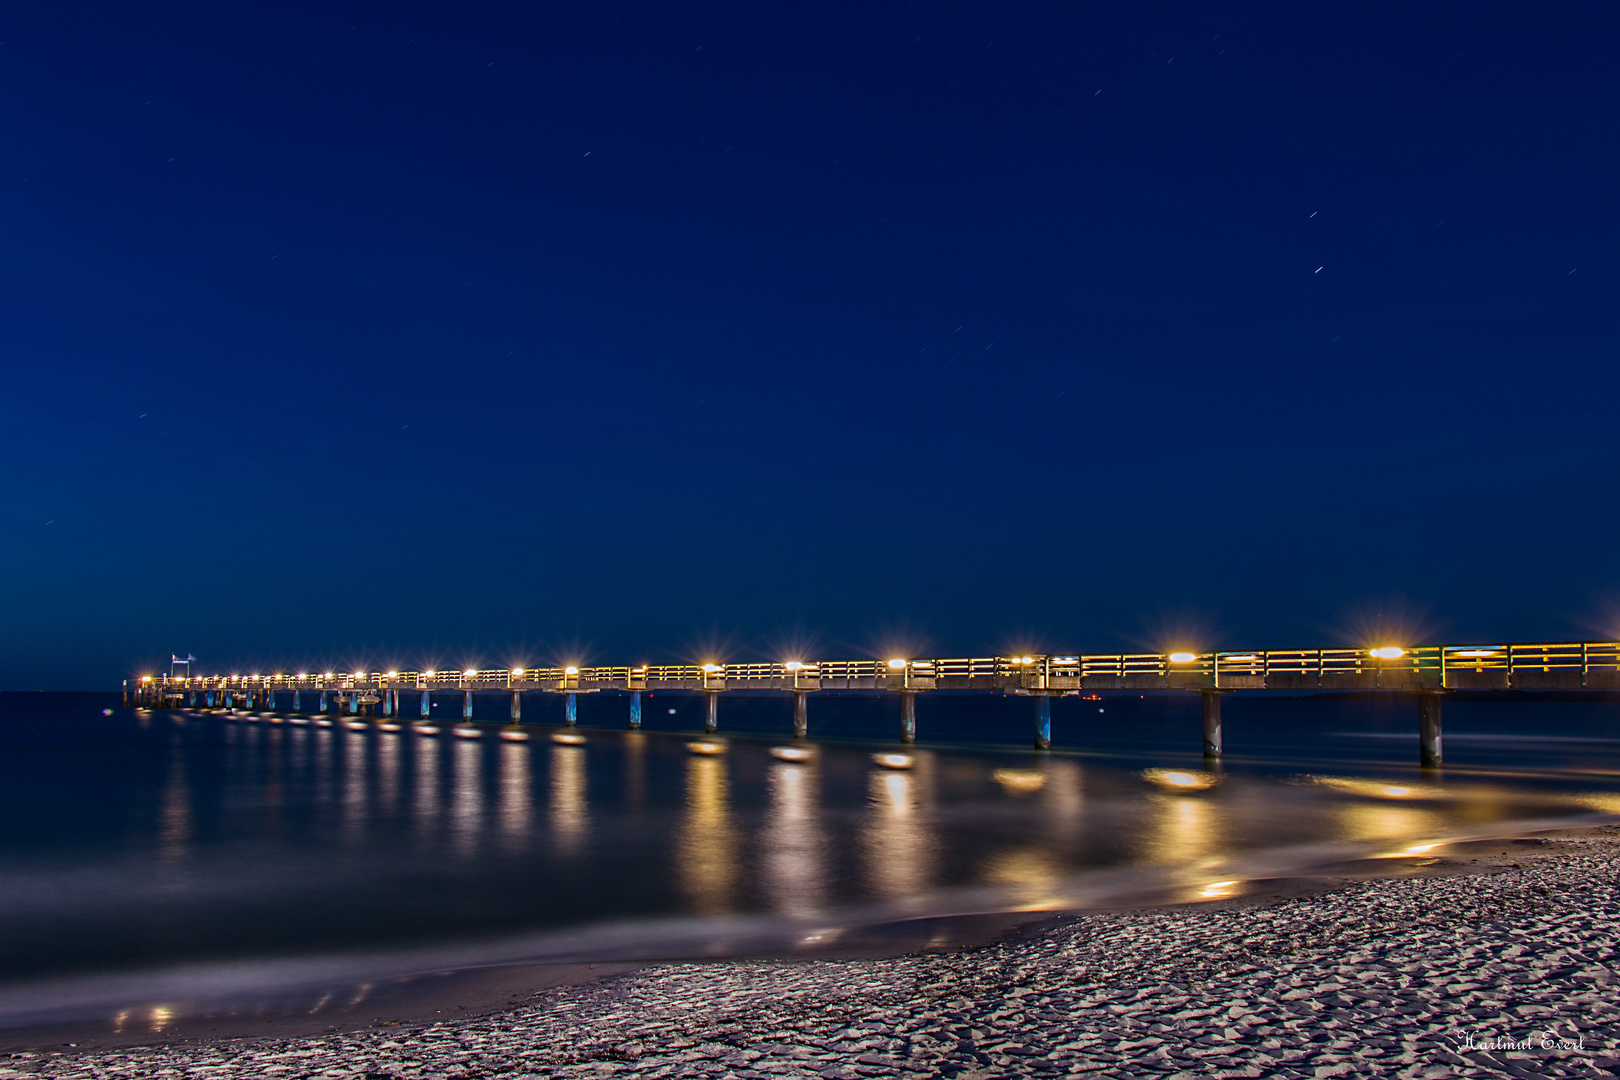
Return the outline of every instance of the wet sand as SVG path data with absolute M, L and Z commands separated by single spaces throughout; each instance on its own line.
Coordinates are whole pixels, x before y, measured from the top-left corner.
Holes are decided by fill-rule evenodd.
M 1620 924 L 1620 828 L 1608 827 L 1457 845 L 1405 863 L 1403 876 L 1378 879 L 1327 876 L 1269 882 L 1246 896 L 1196 905 L 1078 915 L 1023 914 L 956 928 L 919 927 L 884 959 L 857 955 L 886 943 L 850 941 L 846 958 L 788 962 L 766 960 L 538 970 L 514 968 L 418 981 L 409 1016 L 379 1014 L 324 1035 L 290 1025 L 241 1041 L 225 1028 L 168 1031 L 163 1045 L 39 1048 L 0 1060 L 0 1077 L 287 1076 L 443 1077 L 462 1076 L 1050 1076 L 1094 1074 L 1160 1076 L 1608 1076 L 1620 1061 L 1620 993 L 1615 993 Z

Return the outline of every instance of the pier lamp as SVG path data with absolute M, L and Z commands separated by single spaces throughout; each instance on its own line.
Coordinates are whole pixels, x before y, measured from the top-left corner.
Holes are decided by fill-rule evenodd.
M 301 680 L 308 678 L 308 673 L 299 673 L 297 678 Z
M 1388 646 L 1376 648 L 1370 650 L 1370 655 L 1375 658 L 1382 659 L 1398 659 L 1406 654 L 1406 650 L 1400 647 Z
M 784 663 L 785 670 L 790 671 L 797 671 L 801 670 L 806 666 L 800 661 L 792 660 Z
M 152 681 L 152 676 L 146 675 L 141 677 L 141 682 L 148 682 Z
M 579 674 L 579 668 L 576 666 L 567 666 L 564 670 L 565 675 L 573 676 Z
M 323 677 L 327 679 L 333 678 L 335 673 L 333 672 L 326 672 Z
M 511 669 L 511 674 L 514 676 L 523 676 L 525 669 L 521 667 L 515 667 Z
M 713 673 L 720 672 L 722 669 L 721 665 L 711 663 L 702 664 L 702 670 L 707 673 Z
M 424 677 L 429 678 L 433 678 L 437 673 L 433 670 L 429 670 L 423 673 Z
M 462 672 L 463 677 L 471 677 L 476 676 L 477 673 L 475 669 L 467 669 Z
M 1188 652 L 1174 652 L 1169 655 L 1168 659 L 1173 663 L 1187 663 L 1194 662 L 1197 658 L 1195 654 Z
M 908 661 L 904 659 L 895 658 L 888 660 L 888 666 L 892 669 L 902 669 L 907 666 Z
M 396 671 L 390 671 L 386 673 L 388 678 L 397 678 L 399 673 Z

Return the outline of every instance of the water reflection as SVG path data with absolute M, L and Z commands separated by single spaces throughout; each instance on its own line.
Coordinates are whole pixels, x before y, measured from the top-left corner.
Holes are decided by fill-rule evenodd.
M 1442 817 L 1434 811 L 1407 804 L 1384 802 L 1351 802 L 1339 807 L 1338 817 L 1344 838 L 1350 840 L 1401 840 L 1430 835 L 1442 828 Z
M 500 817 L 507 847 L 520 850 L 524 847 L 532 823 L 533 809 L 531 787 L 530 746 L 503 741 L 498 748 L 499 764 Z
M 873 770 L 868 778 L 868 819 L 863 832 L 867 877 L 874 895 L 888 899 L 904 899 L 922 892 L 931 884 L 932 844 L 922 806 L 925 777 L 916 773 Z
M 342 828 L 346 841 L 351 844 L 359 843 L 363 839 L 368 815 L 368 789 L 366 773 L 366 740 L 364 735 L 346 731 L 343 749 L 343 767 Z
M 766 887 L 773 907 L 784 914 L 804 917 L 825 909 L 828 872 L 823 835 L 818 827 L 819 811 L 816 787 L 817 775 L 814 765 L 796 764 L 773 765 L 768 775 L 770 814 L 762 838 Z
M 469 857 L 475 853 L 483 814 L 483 793 L 481 780 L 482 746 L 480 741 L 468 740 L 457 740 L 453 747 L 453 779 L 450 814 L 453 845 L 458 854 Z
M 1054 760 L 1043 763 L 1042 771 L 1046 778 L 1041 804 L 1041 815 L 1044 828 L 1053 839 L 1067 843 L 1078 840 L 1083 836 L 1084 816 L 1084 797 L 1081 766 L 1076 761 Z
M 193 816 L 183 746 L 177 742 L 171 749 L 168 774 L 163 795 L 158 834 L 158 845 L 165 862 L 178 862 L 187 856 L 193 835 Z
M 1162 865 L 1189 865 L 1224 853 L 1219 807 L 1213 800 L 1193 795 L 1175 795 L 1155 793 L 1148 797 L 1150 831 L 1145 844 L 1151 862 Z
M 551 750 L 550 773 L 550 822 L 557 849 L 566 854 L 577 854 L 585 840 L 589 822 L 588 817 L 586 785 L 586 750 L 581 747 L 554 745 Z
M 369 741 L 376 759 L 376 799 L 382 814 L 393 814 L 398 809 L 401 781 L 401 740 L 396 737 L 380 737 Z
M 439 761 L 440 743 L 434 738 L 418 738 L 414 743 L 415 758 L 414 765 L 414 809 L 418 833 L 424 839 L 430 838 L 436 831 L 439 815 Z
M 734 893 L 738 869 L 738 843 L 731 821 L 725 757 L 692 756 L 687 762 L 686 812 L 678 842 L 677 872 L 691 908 L 699 913 L 715 914 L 733 911 L 735 904 Z

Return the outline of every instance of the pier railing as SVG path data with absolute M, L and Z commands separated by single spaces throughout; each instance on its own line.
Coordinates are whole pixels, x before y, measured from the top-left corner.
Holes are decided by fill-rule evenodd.
M 174 692 L 192 690 L 499 690 L 571 692 L 661 690 L 1000 690 L 1014 693 L 1159 689 L 1426 690 L 1467 689 L 1620 689 L 1620 642 L 1568 642 L 1564 643 L 1495 643 L 1276 650 L 879 659 L 471 669 L 447 671 L 252 673 L 141 677 L 142 686 Z

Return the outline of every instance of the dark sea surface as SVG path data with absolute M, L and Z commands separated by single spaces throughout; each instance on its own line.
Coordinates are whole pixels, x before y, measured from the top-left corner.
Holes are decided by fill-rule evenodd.
M 790 741 L 791 697 L 735 694 L 721 699 L 718 753 L 694 754 L 704 703 L 692 694 L 646 695 L 644 731 L 628 732 L 625 696 L 580 696 L 581 746 L 552 743 L 564 710 L 558 696 L 525 697 L 526 742 L 504 741 L 505 697 L 478 698 L 481 738 L 455 737 L 459 697 L 435 698 L 437 736 L 377 730 L 275 714 L 127 709 L 115 695 L 0 694 L 0 1025 L 104 1013 L 169 997 L 192 1002 L 484 964 L 748 955 L 815 955 L 858 927 L 927 917 L 1227 898 L 1263 881 L 1381 857 L 1399 871 L 1443 840 L 1595 820 L 1620 811 L 1620 700 L 1446 699 L 1444 771 L 1417 769 L 1417 705 L 1410 696 L 1225 697 L 1226 760 L 1213 768 L 1201 758 L 1198 694 L 1056 699 L 1051 753 L 1029 750 L 1034 707 L 1028 698 L 922 694 L 909 769 L 883 768 L 872 755 L 898 750 L 899 702 L 893 695 L 827 693 L 810 698 L 811 760 L 793 764 L 770 754 Z

